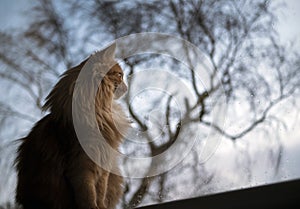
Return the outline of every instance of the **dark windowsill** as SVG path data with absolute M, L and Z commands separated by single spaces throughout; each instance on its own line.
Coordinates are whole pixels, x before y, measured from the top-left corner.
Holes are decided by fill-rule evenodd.
M 153 205 L 148 206 L 140 207 L 140 209 L 296 209 L 300 208 L 300 179 L 291 181 L 267 185 L 233 191 L 227 192 L 195 198 Z

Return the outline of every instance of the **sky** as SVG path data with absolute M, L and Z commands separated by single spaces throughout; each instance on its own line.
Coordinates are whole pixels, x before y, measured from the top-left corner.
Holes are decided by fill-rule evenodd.
M 34 0 L 0 0 L 0 30 L 12 27 L 20 27 L 24 22 L 25 24 L 24 14 L 23 14 L 25 10 L 29 8 L 33 1 Z
M 292 40 L 296 38 L 300 38 L 300 22 L 299 24 L 300 16 L 300 1 L 298 0 L 285 0 L 287 1 L 282 1 L 286 3 L 287 10 L 285 11 L 280 10 L 278 16 L 279 20 L 279 24 L 277 28 L 282 38 L 282 40 L 287 41 Z M 297 45 L 300 46 L 299 39 Z
M 284 1 L 274 0 L 280 2 L 285 2 L 287 7 L 287 11 L 279 11 L 278 18 L 279 16 L 279 24 L 278 28 L 283 40 L 290 40 L 297 37 L 300 37 L 300 26 L 299 22 L 300 18 L 300 0 L 282 0 Z M 24 11 L 30 7 L 34 0 L 0 0 L 0 29 L 4 29 L 13 26 L 17 27 L 25 23 L 24 15 Z
M 284 11 L 278 11 L 279 24 L 275 27 L 278 29 L 281 40 L 284 43 L 289 43 L 293 40 L 299 38 L 295 45 L 300 48 L 300 0 L 288 0 L 285 1 L 287 9 Z M 291 128 L 291 132 L 289 133 L 290 139 L 284 143 L 287 151 L 284 157 L 282 166 L 280 179 L 284 180 L 298 178 L 300 177 L 300 157 L 300 147 L 299 138 L 297 133 L 300 128 L 300 121 L 299 119 L 295 121 L 295 126 Z M 17 28 L 23 26 L 26 22 L 24 11 L 30 7 L 34 0 L 0 0 L 0 30 L 6 30 L 13 27 Z M 233 152 L 234 148 L 231 144 L 223 140 L 216 154 L 211 160 L 216 167 L 224 166 L 221 168 L 228 168 L 223 170 L 224 175 L 219 178 L 226 178 L 230 180 L 235 180 L 237 177 L 233 175 L 233 173 L 229 171 L 230 166 L 230 161 L 228 158 L 226 163 L 222 160 L 222 156 L 227 155 L 234 159 L 235 155 L 228 154 Z M 249 182 L 253 185 L 262 182 L 266 182 L 269 177 L 268 174 L 257 173 L 256 182 Z M 252 150 L 252 152 L 263 156 L 262 152 L 263 148 L 260 150 Z M 297 113 L 293 111 L 292 115 L 296 115 Z M 227 147 L 226 149 L 222 149 L 222 147 Z M 0 198 L 0 204 L 1 202 L 1 196 Z

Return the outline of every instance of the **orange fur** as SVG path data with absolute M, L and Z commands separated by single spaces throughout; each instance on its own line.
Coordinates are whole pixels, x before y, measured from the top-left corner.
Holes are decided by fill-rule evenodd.
M 100 167 L 91 160 L 82 148 L 79 142 L 73 126 L 72 109 L 72 102 L 75 85 L 79 74 L 83 67 L 88 61 L 86 60 L 77 66 L 65 72 L 60 80 L 48 96 L 43 109 L 50 110 L 50 113 L 37 122 L 29 134 L 23 139 L 18 151 L 18 155 L 16 161 L 16 165 L 18 176 L 18 181 L 16 193 L 16 199 L 19 204 L 23 205 L 24 209 L 95 209 L 102 209 L 106 208 L 111 209 L 115 207 L 122 195 L 122 177 L 112 174 Z M 120 92 L 117 92 L 117 86 L 121 86 L 123 94 L 126 90 L 126 86 L 122 80 L 123 72 L 119 65 L 115 64 L 107 73 L 101 72 L 101 68 L 95 68 L 96 72 L 91 72 L 103 76 L 101 84 L 95 89 L 86 89 L 81 92 L 77 92 L 82 98 L 77 102 L 90 102 L 95 105 L 95 111 L 97 124 L 104 138 L 99 140 L 106 140 L 112 148 L 117 149 L 123 139 L 119 129 L 125 129 L 129 126 L 120 107 L 115 103 L 114 99 L 119 97 Z M 99 59 L 92 63 L 103 63 L 113 61 L 114 48 L 110 47 L 95 55 L 92 55 L 91 59 Z M 103 147 L 100 147 L 98 153 L 101 159 L 113 164 L 117 164 L 116 159 L 109 157 Z M 89 114 L 94 114 L 88 111 L 86 115 L 77 116 L 83 118 L 83 123 L 89 125 Z M 93 93 L 96 95 L 95 104 L 91 101 Z M 91 82 L 97 82 L 96 79 Z

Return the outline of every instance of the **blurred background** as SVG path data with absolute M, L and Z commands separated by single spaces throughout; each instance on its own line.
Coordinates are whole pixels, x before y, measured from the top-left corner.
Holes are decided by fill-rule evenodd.
M 16 179 L 13 163 L 18 144 L 15 140 L 25 136 L 34 124 L 46 113 L 41 110 L 45 98 L 62 73 L 67 69 L 78 64 L 94 51 L 102 48 L 115 39 L 134 33 L 147 32 L 160 32 L 182 38 L 197 46 L 211 63 L 210 82 L 204 88 L 194 71 L 180 64 L 177 60 L 159 55 L 137 55 L 119 61 L 124 69 L 129 87 L 128 93 L 121 101 L 134 127 L 140 130 L 146 130 L 143 135 L 136 137 L 147 142 L 142 145 L 136 145 L 126 141 L 121 148 L 122 152 L 132 156 L 153 156 L 165 151 L 180 137 L 191 138 L 200 133 L 199 141 L 184 161 L 169 171 L 154 177 L 147 177 L 140 179 L 126 179 L 125 194 L 118 208 L 131 208 L 137 206 L 199 196 L 242 188 L 300 178 L 300 121 L 299 117 L 300 73 L 299 34 L 300 2 L 296 0 L 281 1 L 247 0 L 243 1 L 219 0 L 199 0 L 131 1 L 71 0 L 67 1 L 49 0 L 32 1 L 1 0 L 0 11 L 1 18 L 0 25 L 0 201 L 0 208 L 13 208 Z M 135 103 L 130 102 L 134 96 L 133 88 L 143 88 L 144 82 L 135 78 L 135 74 L 150 67 L 174 74 L 187 85 L 194 99 L 185 98 L 185 104 L 180 110 L 182 117 L 178 118 L 178 109 L 171 95 L 141 95 Z M 227 110 L 225 124 L 217 124 L 213 119 L 212 102 L 222 94 L 226 97 L 225 103 Z M 213 154 L 203 162 L 199 157 L 210 130 L 222 140 Z M 147 119 L 147 114 L 159 106 L 160 118 Z M 158 130 L 162 131 L 159 140 L 150 140 Z M 166 88 L 172 88 L 175 84 L 165 79 Z M 150 172 L 152 164 L 148 166 Z

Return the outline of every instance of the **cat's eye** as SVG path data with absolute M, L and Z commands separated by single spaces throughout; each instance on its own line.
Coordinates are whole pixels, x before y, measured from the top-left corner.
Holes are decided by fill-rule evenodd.
M 118 77 L 121 77 L 122 79 L 123 75 L 122 73 L 118 73 Z

